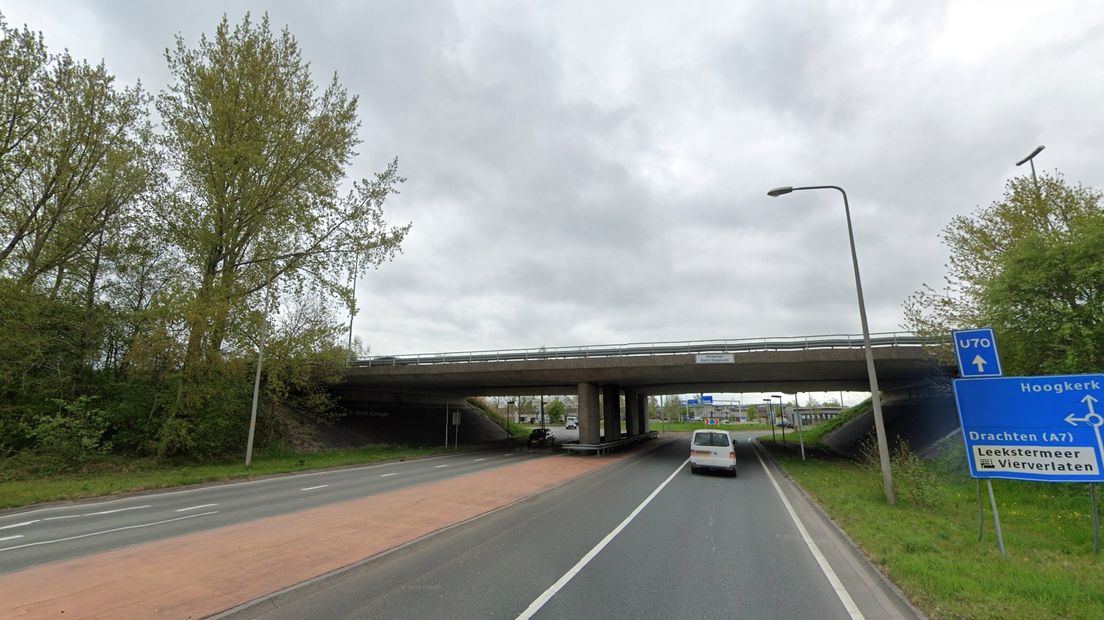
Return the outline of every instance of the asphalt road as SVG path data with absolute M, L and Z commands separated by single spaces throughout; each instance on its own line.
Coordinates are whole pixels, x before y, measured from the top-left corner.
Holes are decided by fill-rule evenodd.
M 252 481 L 147 494 L 108 501 L 61 505 L 0 514 L 0 574 L 20 570 L 31 566 L 218 527 L 298 511 L 461 475 L 547 455 L 546 451 L 498 450 L 294 475 L 273 477 Z
M 744 435 L 736 449 L 740 476 L 693 475 L 686 464 L 688 438 L 679 439 L 641 457 L 623 462 L 357 567 L 330 575 L 235 611 L 231 616 L 276 619 L 327 618 L 464 618 L 489 617 L 580 618 L 664 618 L 713 617 L 811 619 L 916 617 L 775 469 L 773 480 Z M 799 528 L 790 511 L 803 523 Z

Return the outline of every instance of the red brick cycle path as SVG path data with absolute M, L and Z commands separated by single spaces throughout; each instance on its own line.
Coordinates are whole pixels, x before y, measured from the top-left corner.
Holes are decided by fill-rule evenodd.
M 631 452 L 601 457 L 557 456 L 529 461 L 290 514 L 243 523 L 38 566 L 0 576 L 0 618 L 201 618 L 358 562 L 441 529 L 484 514 L 625 459 Z

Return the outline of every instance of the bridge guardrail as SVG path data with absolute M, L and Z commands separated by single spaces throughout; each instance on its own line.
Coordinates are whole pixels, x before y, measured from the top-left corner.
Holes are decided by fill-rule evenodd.
M 850 348 L 863 347 L 863 335 L 843 334 L 799 337 L 783 337 L 752 339 L 714 340 L 579 346 L 571 347 L 541 347 L 537 348 L 378 356 L 353 362 L 355 366 L 385 366 L 499 362 L 562 359 L 595 358 L 709 353 L 730 353 L 756 351 Z M 871 335 L 871 347 L 906 346 L 919 346 L 931 344 L 931 340 L 906 332 L 884 332 Z
M 648 432 L 637 435 L 624 438 L 610 442 L 594 444 L 566 443 L 561 445 L 561 448 L 571 454 L 588 452 L 598 455 L 620 449 L 639 442 L 658 438 L 658 431 L 648 431 Z

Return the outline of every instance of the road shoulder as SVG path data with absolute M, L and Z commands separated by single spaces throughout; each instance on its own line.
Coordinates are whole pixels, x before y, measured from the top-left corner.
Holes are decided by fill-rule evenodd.
M 927 616 L 909 602 L 904 592 L 889 580 L 869 559 L 860 548 L 830 517 L 816 502 L 774 459 L 772 455 L 757 442 L 753 442 L 754 447 L 776 478 L 783 492 L 812 538 L 845 587 L 864 617 L 874 619 L 922 619 Z

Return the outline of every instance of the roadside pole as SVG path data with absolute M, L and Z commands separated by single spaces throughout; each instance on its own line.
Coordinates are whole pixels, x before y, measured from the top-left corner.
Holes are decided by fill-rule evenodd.
M 991 479 L 986 479 L 986 484 L 988 492 L 992 514 L 994 519 L 996 538 L 1001 559 L 1005 559 L 1005 550 L 997 507 L 991 482 Z
M 803 438 L 803 421 L 801 413 L 797 411 L 798 405 L 798 400 L 796 392 L 795 395 L 795 407 L 793 413 L 794 423 L 797 428 L 799 435 L 802 462 L 806 460 Z
M 445 427 L 445 441 L 444 445 L 446 452 L 449 444 L 449 427 L 450 423 L 449 414 L 448 403 L 448 399 L 446 399 L 445 406 L 445 420 L 446 424 Z
M 978 542 L 983 541 L 983 525 L 984 521 L 982 493 L 981 488 L 981 480 L 979 477 L 976 482 L 978 513 Z
M 1090 492 L 1092 516 L 1093 540 L 1093 550 L 1094 554 L 1100 554 L 1099 513 L 1097 500 L 1096 483 L 1090 483 Z

